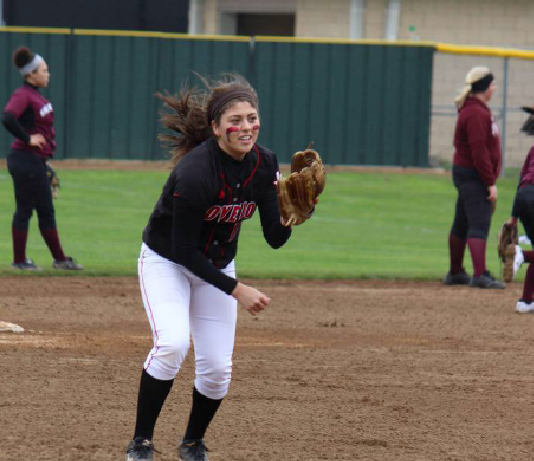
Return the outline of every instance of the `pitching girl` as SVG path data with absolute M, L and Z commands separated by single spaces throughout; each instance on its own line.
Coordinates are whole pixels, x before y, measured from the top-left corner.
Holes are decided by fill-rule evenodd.
M 38 89 L 48 87 L 50 76 L 47 64 L 41 56 L 32 53 L 28 48 L 22 47 L 15 51 L 13 57 L 14 62 L 24 80 L 24 84 L 14 91 L 4 110 L 2 122 L 5 127 L 15 138 L 11 146 L 11 152 L 7 157 L 8 170 L 13 179 L 16 207 L 12 222 L 13 258 L 12 268 L 23 270 L 35 270 L 39 269 L 32 259 L 26 257 L 26 244 L 30 219 L 35 208 L 37 212 L 40 232 L 51 252 L 54 260 L 52 266 L 57 269 L 78 270 L 83 268 L 70 257 L 65 256 L 58 235 L 52 198 L 52 193 L 46 170 L 46 161 L 52 158 L 56 147 L 52 104 L 43 97 Z
M 501 159 L 499 134 L 497 125 L 488 106 L 495 89 L 493 76 L 490 70 L 484 67 L 476 67 L 467 72 L 465 90 L 455 99 L 459 113 L 454 136 L 453 181 L 458 193 L 454 219 L 449 237 L 450 261 L 450 269 L 443 282 L 448 285 L 461 285 L 468 284 L 477 288 L 494 288 L 501 289 L 505 287 L 503 283 L 494 279 L 486 268 L 485 258 L 486 242 L 489 232 L 492 214 L 496 206 L 498 193 L 496 184 L 500 171 Z M 467 275 L 463 266 L 463 261 L 466 245 L 469 247 L 474 270 L 472 279 Z
M 260 129 L 257 94 L 245 79 L 239 76 L 230 76 L 226 80 L 209 83 L 204 81 L 207 90 L 183 89 L 179 98 L 160 96 L 174 112 L 164 117 L 164 124 L 182 135 L 171 139 L 174 143 L 174 167 L 143 233 L 143 243 L 138 264 L 139 279 L 142 297 L 153 335 L 154 344 L 144 364 L 139 389 L 134 437 L 127 449 L 126 461 L 153 460 L 153 437 L 156 420 L 189 348 L 191 335 L 194 345 L 196 378 L 194 382 L 191 411 L 185 435 L 179 446 L 179 458 L 184 461 L 208 461 L 204 439 L 205 432 L 228 391 L 232 369 L 232 358 L 238 303 L 255 316 L 269 305 L 270 298 L 256 289 L 237 280 L 234 264 L 240 230 L 243 221 L 250 219 L 258 207 L 264 237 L 270 246 L 276 249 L 285 244 L 291 233 L 291 228 L 282 224 L 278 208 L 275 182 L 278 174 L 278 163 L 274 154 L 256 143 Z
M 519 185 L 518 186 L 509 223 L 517 224 L 517 220 L 520 220 L 530 241 L 534 243 L 534 146 L 532 146 L 525 159 L 525 161 L 520 173 Z M 534 251 L 523 251 L 519 245 L 516 246 L 506 253 L 504 269 L 504 274 L 505 280 L 512 278 L 523 263 L 533 263 L 534 261 Z M 534 313 L 534 304 L 533 300 L 534 284 L 534 266 L 529 264 L 525 277 L 522 296 L 518 301 L 516 305 L 516 312 L 521 313 Z M 523 110 L 530 114 L 521 131 L 526 134 L 532 136 L 534 135 L 534 108 L 524 107 Z

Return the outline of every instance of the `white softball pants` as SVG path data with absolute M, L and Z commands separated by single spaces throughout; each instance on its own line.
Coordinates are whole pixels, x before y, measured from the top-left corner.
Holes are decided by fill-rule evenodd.
M 211 399 L 221 399 L 227 394 L 231 378 L 233 350 L 237 316 L 237 301 L 233 298 L 193 274 L 183 266 L 164 258 L 143 244 L 138 262 L 138 273 L 143 302 L 152 331 L 154 344 L 144 364 L 145 370 L 153 377 L 160 380 L 170 380 L 175 378 L 188 352 L 192 335 L 195 355 L 195 386 L 200 393 Z M 234 261 L 222 271 L 227 275 L 235 277 Z

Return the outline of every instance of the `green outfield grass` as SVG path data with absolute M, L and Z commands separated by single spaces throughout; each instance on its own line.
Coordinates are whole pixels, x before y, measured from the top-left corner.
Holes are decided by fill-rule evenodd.
M 263 239 L 257 214 L 243 225 L 237 262 L 238 275 L 244 277 L 301 278 L 404 278 L 437 279 L 445 273 L 448 267 L 447 237 L 453 215 L 455 192 L 449 175 L 383 173 L 337 172 L 328 174 L 327 184 L 314 217 L 304 225 L 294 228 L 292 237 L 282 249 L 272 251 Z M 160 172 L 62 170 L 58 165 L 62 186 L 59 199 L 55 201 L 59 232 L 66 254 L 71 255 L 86 266 L 85 275 L 134 275 L 141 242 L 141 234 L 168 173 Z M 0 275 L 14 274 L 9 267 L 12 257 L 10 228 L 14 204 L 11 178 L 5 169 L 0 169 L 0 227 L 3 237 L 0 241 Z M 499 181 L 499 204 L 493 223 L 487 254 L 489 270 L 497 272 L 501 269 L 495 251 L 498 227 L 509 215 L 517 181 L 517 171 L 510 171 Z M 35 213 L 31 225 L 27 254 L 46 270 L 39 274 L 60 274 L 51 269 L 51 257 L 38 231 Z M 472 270 L 467 257 L 467 269 Z

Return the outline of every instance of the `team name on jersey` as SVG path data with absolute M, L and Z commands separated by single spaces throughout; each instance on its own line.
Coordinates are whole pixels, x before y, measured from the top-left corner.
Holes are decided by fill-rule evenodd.
M 51 103 L 46 103 L 40 110 L 40 116 L 44 118 L 47 115 L 52 112 L 53 112 L 53 108 Z
M 255 211 L 257 206 L 255 202 L 244 202 L 240 204 L 231 205 L 216 205 L 211 207 L 205 214 L 205 221 L 209 221 L 218 220 L 218 222 L 229 223 L 236 223 L 236 222 L 251 218 Z
M 497 123 L 493 117 L 492 118 L 492 134 L 495 138 L 496 137 L 499 135 L 499 131 Z

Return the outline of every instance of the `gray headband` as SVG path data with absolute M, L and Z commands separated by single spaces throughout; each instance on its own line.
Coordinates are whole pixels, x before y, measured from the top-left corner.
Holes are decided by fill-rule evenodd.
M 40 55 L 36 54 L 32 60 L 19 70 L 21 75 L 24 76 L 28 75 L 34 71 L 39 67 L 40 63 L 44 61 L 44 60 Z

